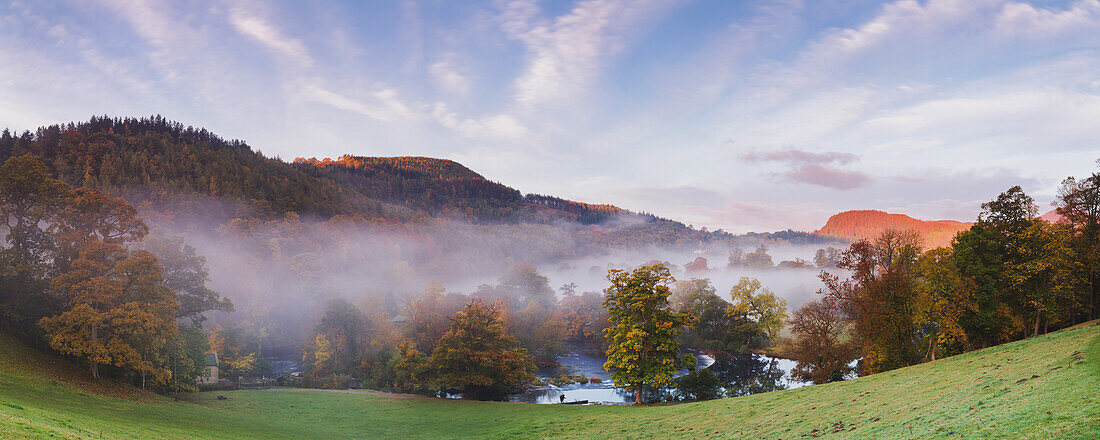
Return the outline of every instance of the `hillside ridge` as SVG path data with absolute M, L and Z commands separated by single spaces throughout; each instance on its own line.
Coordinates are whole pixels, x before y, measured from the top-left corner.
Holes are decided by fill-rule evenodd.
M 952 220 L 920 220 L 904 214 L 898 214 L 877 210 L 851 210 L 835 214 L 829 218 L 824 226 L 816 231 L 815 234 L 853 241 L 875 237 L 882 232 L 891 229 L 916 231 L 923 238 L 925 247 L 929 249 L 949 245 L 955 234 L 969 229 L 975 223 Z
M 347 154 L 335 159 L 298 158 L 290 162 L 264 155 L 241 140 L 227 140 L 206 130 L 155 116 L 144 118 L 114 118 L 99 115 L 87 121 L 47 126 L 20 134 L 0 132 L 0 161 L 29 152 L 41 158 L 56 177 L 74 186 L 92 187 L 123 196 L 136 206 L 144 202 L 158 206 L 185 205 L 174 210 L 183 213 L 194 211 L 194 199 L 230 202 L 200 211 L 223 221 L 238 217 L 275 218 L 290 212 L 325 219 L 341 214 L 398 223 L 413 222 L 432 217 L 458 218 L 477 223 L 546 223 L 565 220 L 588 224 L 599 223 L 619 215 L 642 215 L 610 205 L 585 203 L 535 194 L 525 195 L 515 189 L 491 180 L 454 160 L 417 156 L 368 157 Z

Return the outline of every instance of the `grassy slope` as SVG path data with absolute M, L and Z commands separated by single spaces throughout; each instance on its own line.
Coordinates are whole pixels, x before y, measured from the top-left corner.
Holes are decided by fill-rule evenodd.
M 199 438 L 449 438 L 453 437 L 554 438 L 791 438 L 815 437 L 842 438 L 1100 438 L 1100 323 L 847 382 L 765 394 L 684 405 L 640 407 L 541 405 L 452 401 L 416 397 L 291 390 L 227 392 L 228 400 L 216 400 L 214 392 L 193 396 L 197 403 L 185 403 L 73 378 L 65 368 L 48 378 L 40 373 L 43 364 L 57 364 L 4 338 L 0 338 L 0 438 L 143 438 L 166 439 Z

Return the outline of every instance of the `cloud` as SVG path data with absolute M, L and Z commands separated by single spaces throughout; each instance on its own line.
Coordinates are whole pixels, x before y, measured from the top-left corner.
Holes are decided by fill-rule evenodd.
M 939 199 L 920 203 L 901 203 L 885 207 L 884 211 L 895 213 L 903 213 L 919 219 L 930 220 L 952 220 L 968 222 L 974 221 L 981 209 L 981 204 L 987 200 L 971 200 Z
M 785 163 L 789 169 L 779 174 L 783 178 L 791 181 L 804 183 L 842 190 L 849 190 L 863 186 L 871 181 L 871 177 L 865 173 L 857 171 L 843 169 L 836 166 L 848 164 L 857 160 L 858 156 L 850 153 L 832 152 L 815 153 L 790 147 L 786 149 L 760 153 L 748 153 L 741 156 L 745 160 L 749 162 L 778 162 Z
M 153 49 L 149 56 L 151 62 L 164 76 L 167 81 L 195 80 L 192 72 L 206 70 L 209 75 L 217 75 L 216 71 L 208 68 L 218 65 L 209 53 L 203 54 L 207 39 L 205 35 L 192 27 L 183 19 L 173 15 L 174 10 L 145 0 L 126 1 L 120 0 L 107 0 L 108 4 L 133 27 L 134 31 Z
M 449 93 L 459 95 L 465 95 L 469 93 L 472 81 L 470 77 L 461 72 L 455 62 L 455 55 L 452 53 L 446 55 L 443 59 L 429 66 L 429 72 L 437 87 Z
M 882 112 L 876 117 L 862 123 L 861 132 L 867 135 L 887 134 L 894 136 L 924 135 L 928 133 L 953 133 L 958 138 L 972 139 L 972 142 L 990 142 L 1002 149 L 1009 148 L 1029 151 L 1042 142 L 1056 142 L 1064 147 L 1086 146 L 1095 135 L 1096 121 L 1100 119 L 1100 94 L 1088 92 L 1082 88 L 1045 86 L 1013 89 L 999 89 L 991 91 L 975 91 L 968 94 L 929 100 L 910 106 Z
M 708 205 L 719 204 L 724 201 L 726 197 L 719 193 L 711 190 L 694 186 L 683 185 L 679 186 L 660 188 L 647 187 L 643 188 L 629 188 L 617 192 L 623 199 L 638 200 L 643 200 L 649 203 L 672 205 Z
M 416 114 L 398 98 L 396 90 L 390 89 L 384 89 L 376 91 L 370 93 L 368 100 L 357 100 L 338 93 L 333 92 L 315 84 L 306 84 L 301 91 L 301 98 L 325 104 L 335 108 L 357 113 L 384 122 L 390 123 L 415 118 Z
M 1037 7 L 1029 3 L 1001 0 L 899 0 L 882 7 L 878 15 L 859 26 L 833 30 L 807 47 L 803 54 L 803 62 L 828 64 L 844 62 L 853 56 L 874 53 L 889 56 L 891 61 L 899 56 L 922 61 L 929 59 L 928 54 L 944 54 L 943 49 L 954 49 L 953 55 L 972 54 L 985 57 L 995 49 L 1019 50 L 1020 41 L 1049 42 L 1050 38 L 1066 38 L 1066 47 L 1094 45 L 1100 38 L 1100 0 L 1080 0 L 1064 9 Z M 912 50 L 898 50 L 904 47 Z
M 499 114 L 478 119 L 470 118 L 463 118 L 450 111 L 445 103 L 436 103 L 431 114 L 440 124 L 466 138 L 473 139 L 483 139 L 503 141 L 531 141 L 531 134 L 528 129 L 512 116 L 505 114 Z
M 1025 3 L 1009 3 L 1004 6 L 996 18 L 994 31 L 1006 35 L 1026 35 L 1040 37 L 1046 37 L 1066 33 L 1086 31 L 1092 33 L 1092 40 L 1097 38 L 1095 32 L 1100 23 L 1100 0 L 1082 0 L 1075 3 L 1070 7 L 1061 11 L 1036 7 Z
M 823 225 L 825 220 L 836 212 L 813 203 L 797 203 L 736 201 L 720 205 L 698 205 L 686 206 L 682 209 L 687 218 L 697 226 L 704 225 L 718 225 L 727 230 L 735 233 L 771 231 L 790 228 L 797 230 L 812 231 Z
M 846 170 L 827 164 L 802 164 L 782 174 L 792 181 L 805 183 L 842 190 L 849 190 L 863 186 L 870 182 L 871 178 L 866 173 L 850 170 Z
M 562 102 L 580 93 L 594 80 L 609 57 L 621 52 L 637 29 L 675 3 L 669 0 L 589 0 L 578 3 L 569 13 L 552 20 L 539 19 L 539 7 L 532 0 L 516 0 L 505 4 L 499 18 L 502 29 L 509 37 L 523 42 L 527 46 L 528 58 L 525 70 L 513 83 L 515 91 L 514 100 L 526 106 Z
M 311 67 L 314 62 L 308 50 L 301 40 L 284 35 L 283 32 L 267 21 L 249 13 L 242 8 L 237 7 L 230 9 L 229 18 L 229 23 L 241 34 L 251 38 L 277 53 L 285 56 L 294 62 L 304 67 Z
M 792 147 L 784 150 L 779 150 L 763 153 L 749 153 L 742 155 L 742 158 L 750 162 L 765 161 L 777 161 L 788 162 L 825 164 L 835 162 L 839 164 L 845 164 L 850 163 L 858 159 L 857 155 L 849 153 L 833 152 L 816 153 L 797 149 Z

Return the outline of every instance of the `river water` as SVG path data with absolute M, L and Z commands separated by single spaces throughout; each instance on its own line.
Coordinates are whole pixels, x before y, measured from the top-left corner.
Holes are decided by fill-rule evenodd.
M 727 395 L 736 396 L 783 389 L 796 388 L 811 384 L 794 380 L 789 377 L 789 372 L 795 365 L 795 361 L 753 354 L 721 354 L 717 355 L 695 354 L 699 368 L 708 368 L 719 378 Z M 603 368 L 603 359 L 577 350 L 559 358 L 560 368 L 571 373 L 603 379 L 600 383 L 573 384 L 562 386 L 548 385 L 531 389 L 524 393 L 511 395 L 509 401 L 542 404 L 559 404 L 564 393 L 566 402 L 585 401 L 603 404 L 625 404 L 634 402 L 634 393 L 614 386 L 610 373 Z M 536 375 L 544 379 L 555 375 L 561 370 L 552 368 L 538 371 Z M 687 373 L 683 370 L 680 375 Z

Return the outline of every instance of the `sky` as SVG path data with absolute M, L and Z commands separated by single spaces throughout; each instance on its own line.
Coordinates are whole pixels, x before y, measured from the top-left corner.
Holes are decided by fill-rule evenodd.
M 413 155 L 453 159 L 491 179 L 524 191 L 618 206 L 729 232 L 817 229 L 833 214 L 848 209 L 880 209 L 926 219 L 974 220 L 982 203 L 1019 184 L 1047 211 L 1064 177 L 1091 175 L 1100 156 L 1100 0 L 1046 1 L 985 0 L 813 1 L 658 0 L 510 1 L 206 1 L 184 2 L 64 0 L 0 3 L 0 126 L 19 131 L 93 116 L 161 116 L 246 142 L 266 155 L 280 158 Z

